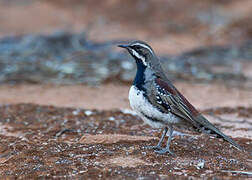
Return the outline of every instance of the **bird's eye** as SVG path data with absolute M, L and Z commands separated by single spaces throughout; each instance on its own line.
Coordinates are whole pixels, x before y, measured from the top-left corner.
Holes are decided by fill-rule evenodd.
M 136 51 L 137 50 L 140 50 L 140 46 L 135 46 Z

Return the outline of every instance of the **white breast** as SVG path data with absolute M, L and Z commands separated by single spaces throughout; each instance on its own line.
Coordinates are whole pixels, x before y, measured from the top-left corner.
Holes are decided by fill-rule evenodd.
M 131 86 L 129 93 L 129 99 L 130 105 L 133 110 L 137 112 L 137 113 L 144 121 L 146 123 L 155 128 L 160 128 L 169 124 L 174 124 L 179 123 L 180 119 L 170 113 L 164 113 L 160 112 L 157 108 L 153 107 L 145 98 L 143 95 L 143 92 L 138 90 L 135 86 Z M 163 123 L 159 122 L 154 122 L 149 119 L 143 116 L 143 114 L 148 115 L 146 116 L 150 117 L 163 121 Z

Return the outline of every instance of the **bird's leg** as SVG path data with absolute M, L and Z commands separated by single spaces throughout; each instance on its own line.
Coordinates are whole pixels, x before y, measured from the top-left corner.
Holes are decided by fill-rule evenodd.
M 171 154 L 171 155 L 175 155 L 174 154 L 170 149 L 170 144 L 172 139 L 173 127 L 171 126 L 169 126 L 169 137 L 167 141 L 166 147 L 159 150 L 156 150 L 154 151 L 160 154 L 163 154 L 167 152 Z
M 157 145 L 155 146 L 149 146 L 146 148 L 150 149 L 154 149 L 161 150 L 162 149 L 161 146 L 162 142 L 164 138 L 167 133 L 168 129 L 166 126 L 163 131 L 162 135 Z
M 163 131 L 162 135 L 157 145 L 156 144 L 156 148 L 160 149 L 161 147 L 161 145 L 165 136 L 166 136 L 168 129 L 166 126 Z

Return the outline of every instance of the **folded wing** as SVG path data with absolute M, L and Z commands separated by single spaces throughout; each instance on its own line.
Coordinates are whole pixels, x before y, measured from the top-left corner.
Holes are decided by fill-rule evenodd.
M 164 111 L 168 111 L 188 122 L 196 129 L 202 132 L 210 134 L 214 134 L 218 137 L 222 138 L 230 143 L 240 150 L 242 150 L 242 147 L 240 146 L 230 138 L 224 134 L 219 130 L 212 124 L 202 115 L 196 109 L 170 82 L 167 82 L 159 78 L 156 78 L 155 81 L 155 86 L 154 84 L 155 90 L 152 90 L 156 97 L 158 97 L 160 103 L 157 106 Z

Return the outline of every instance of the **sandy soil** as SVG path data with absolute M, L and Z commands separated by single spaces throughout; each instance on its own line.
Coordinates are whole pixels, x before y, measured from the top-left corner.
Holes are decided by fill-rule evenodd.
M 96 87 L 92 87 L 84 85 L 65 86 L 49 85 L 0 85 L 0 104 L 34 103 L 44 105 L 51 105 L 63 107 L 76 107 L 90 109 L 108 110 L 111 109 L 129 109 L 128 92 L 130 85 L 114 84 L 108 84 Z M 223 85 L 214 83 L 210 84 L 196 84 L 180 82 L 175 84 L 176 86 L 189 100 L 193 104 L 200 110 L 203 110 L 215 107 L 226 107 L 224 106 L 232 107 L 243 106 L 248 107 L 252 105 L 252 92 L 250 89 L 246 89 L 239 87 L 230 87 Z
M 8 104 L 31 103 L 41 105 L 51 105 L 59 107 L 70 107 L 111 111 L 120 109 L 122 110 L 131 111 L 130 108 L 128 98 L 128 92 L 130 85 L 114 84 L 107 84 L 96 87 L 92 87 L 85 85 L 73 85 L 69 86 L 57 85 L 31 85 L 27 84 L 13 85 L 0 85 L 0 104 Z M 208 115 L 209 110 L 217 108 L 235 108 L 239 107 L 243 108 L 247 108 L 251 107 L 252 99 L 252 91 L 249 89 L 234 87 L 227 87 L 227 86 L 215 83 L 209 84 L 196 84 L 181 82 L 175 84 L 177 87 L 198 110 L 206 114 L 208 119 L 212 122 L 218 124 L 221 118 L 222 126 L 233 127 L 225 130 L 225 133 L 234 137 L 244 137 L 251 138 L 252 135 L 242 128 L 252 128 L 249 121 L 244 121 L 244 119 L 239 117 L 236 111 L 228 112 L 220 117 L 216 116 Z M 234 132 L 233 128 L 240 129 Z
M 96 179 L 100 178 L 105 179 L 168 179 L 201 178 L 206 177 L 210 178 L 227 179 L 247 178 L 251 177 L 252 165 L 252 157 L 250 153 L 252 149 L 251 139 L 245 138 L 234 138 L 241 146 L 245 148 L 244 152 L 237 150 L 222 140 L 204 135 L 191 134 L 184 136 L 174 136 L 171 147 L 171 150 L 177 154 L 174 156 L 168 154 L 160 155 L 149 149 L 145 146 L 155 145 L 158 141 L 159 133 L 148 126 L 142 124 L 142 121 L 134 115 L 124 113 L 120 111 L 100 111 L 70 108 L 58 108 L 51 106 L 41 106 L 30 104 L 9 105 L 0 106 L 0 174 L 1 178 L 17 178 L 22 179 L 53 178 L 60 179 L 64 178 L 71 179 L 75 178 L 88 179 Z M 237 108 L 232 109 L 228 108 L 211 110 L 214 115 L 220 115 L 230 112 L 237 112 L 241 111 L 239 117 L 247 119 L 251 122 L 252 114 L 252 109 L 246 108 L 241 109 Z M 220 121 L 216 124 L 222 131 L 231 128 L 226 126 L 218 125 Z M 248 125 L 244 130 L 251 132 Z M 232 128 L 234 132 L 240 130 L 236 128 Z
M 129 109 L 128 96 L 129 85 L 115 84 L 110 83 L 97 87 L 82 85 L 67 86 L 22 84 L 18 85 L 0 85 L 0 177 L 8 179 L 36 179 L 40 178 L 73 179 L 170 179 L 204 178 L 227 179 L 252 178 L 252 160 L 251 156 L 252 146 L 252 93 L 251 89 L 239 87 L 231 87 L 216 83 L 208 84 L 193 84 L 184 82 L 174 83 L 180 91 L 215 125 L 245 148 L 246 152 L 240 152 L 222 140 L 204 135 L 200 135 L 193 133 L 174 137 L 171 148 L 177 155 L 173 156 L 168 154 L 159 155 L 145 147 L 157 143 L 160 136 L 159 130 L 153 129 L 146 125 Z M 143 39 L 148 41 L 158 53 L 169 54 L 174 54 L 197 47 L 227 43 L 237 43 L 251 36 L 251 27 L 249 23 L 251 19 L 248 15 L 251 11 L 252 0 L 245 0 L 241 3 L 237 1 L 233 1 L 224 7 L 218 4 L 219 11 L 214 11 L 227 13 L 226 19 L 233 15 L 238 19 L 233 26 L 212 26 L 216 28 L 197 27 L 182 33 L 173 33 L 165 31 L 167 19 L 176 20 L 182 24 L 186 24 L 188 19 L 181 19 L 177 14 L 187 17 L 186 13 L 190 14 L 192 10 L 183 5 L 192 3 L 185 0 L 177 11 L 183 13 L 167 13 L 167 11 L 156 11 L 155 18 L 164 17 L 162 13 L 169 15 L 164 24 L 155 24 L 154 29 L 148 24 L 142 25 L 143 14 L 128 13 L 127 9 L 121 12 L 116 8 L 121 4 L 114 0 L 106 0 L 99 6 L 93 1 L 88 1 L 88 6 L 79 6 L 80 0 L 70 2 L 61 0 L 39 1 L 13 1 L 0 1 L 0 36 L 29 34 L 30 33 L 50 33 L 58 30 L 73 31 L 86 31 L 89 39 L 97 41 L 120 39 Z M 208 8 L 207 3 L 192 4 L 197 8 Z M 246 73 L 251 74 L 251 68 L 246 65 Z M 130 1 L 133 9 L 136 1 Z M 231 33 L 228 28 L 235 28 Z M 151 22 L 155 22 L 150 15 Z M 32 104 L 18 104 L 20 103 L 34 103 Z

